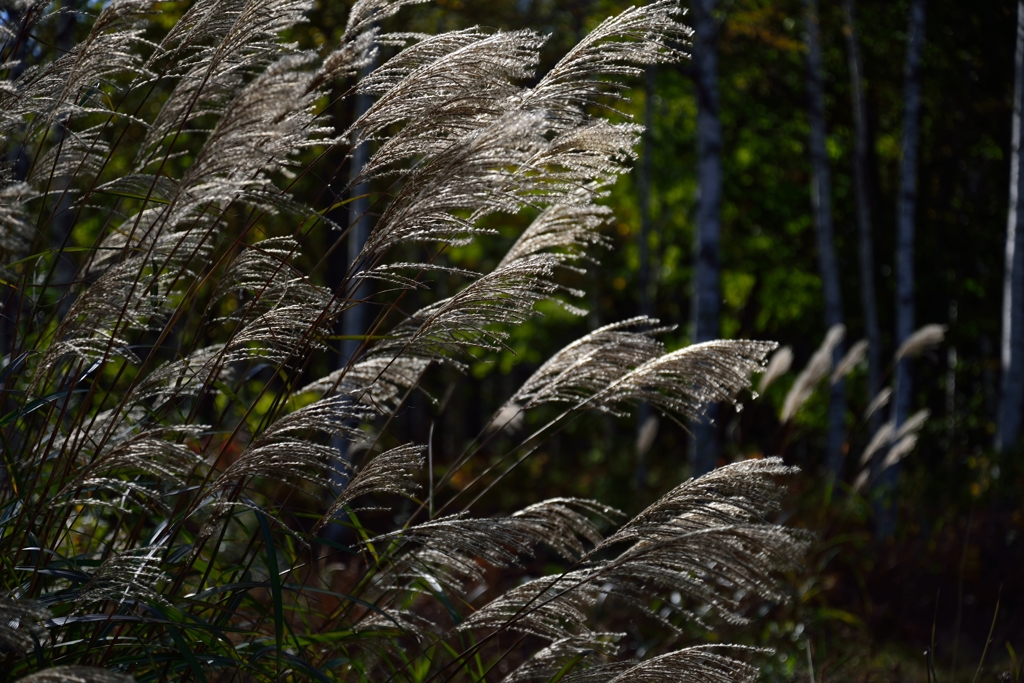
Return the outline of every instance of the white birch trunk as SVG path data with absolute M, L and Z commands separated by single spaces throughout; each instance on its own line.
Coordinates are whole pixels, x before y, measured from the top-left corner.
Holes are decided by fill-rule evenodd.
M 352 272 L 356 272 L 357 261 L 369 235 L 371 227 L 371 221 L 369 217 L 370 203 L 367 196 L 369 189 L 368 184 L 361 180 L 360 175 L 369 158 L 369 144 L 365 143 L 355 148 L 350 160 L 349 179 L 349 214 L 352 218 L 347 244 L 347 261 Z M 343 335 L 347 338 L 342 342 L 341 367 L 345 366 L 357 352 L 363 342 L 350 338 L 365 334 L 367 327 L 367 306 L 356 304 L 343 313 Z M 365 94 L 357 94 L 355 100 L 354 120 L 358 120 L 372 106 L 372 96 Z M 365 282 L 360 284 L 350 297 L 356 302 L 363 299 L 369 294 Z
M 645 99 L 644 122 L 645 129 L 642 141 L 641 157 L 638 172 L 638 183 L 639 205 L 641 217 L 640 233 L 638 237 L 638 286 L 639 290 L 638 313 L 645 316 L 653 316 L 653 288 L 650 250 L 651 218 L 651 161 L 652 149 L 651 138 L 653 127 L 653 104 L 656 88 L 656 67 L 652 64 L 646 68 L 645 79 Z M 635 485 L 638 490 L 645 489 L 648 473 L 648 463 L 646 450 L 638 447 L 635 474 Z M 641 403 L 637 409 L 636 442 L 639 446 L 643 429 L 652 412 L 647 403 Z
M 904 76 L 904 114 L 898 204 L 896 246 L 896 327 L 895 344 L 897 348 L 913 333 L 915 324 L 914 285 L 915 217 L 917 198 L 917 164 L 920 130 L 921 102 L 921 59 L 924 42 L 925 20 L 925 0 L 911 0 L 908 45 Z M 883 471 L 876 481 L 882 492 L 876 512 L 877 521 L 876 532 L 879 537 L 890 537 L 895 529 L 896 515 L 893 490 L 897 481 L 900 467 L 898 463 Z M 894 383 L 892 413 L 894 428 L 898 430 L 910 412 L 912 397 L 912 383 L 910 361 L 905 358 L 897 364 Z M 884 453 L 875 460 L 884 460 Z
M 810 137 L 810 157 L 812 170 L 811 191 L 814 222 L 816 228 L 819 263 L 823 287 L 825 328 L 830 329 L 836 325 L 844 324 L 844 319 L 838 266 L 834 245 L 834 231 L 831 208 L 831 181 L 827 150 L 822 76 L 823 72 L 817 0 L 805 0 L 808 58 L 807 83 L 809 107 Z M 831 385 L 825 465 L 828 475 L 833 478 L 841 474 L 844 453 L 846 400 L 843 380 Z M 837 365 L 844 354 L 844 347 L 840 342 L 833 351 L 833 368 Z
M 698 179 L 695 251 L 696 263 L 693 302 L 693 341 L 697 343 L 717 339 L 720 334 L 720 298 L 719 269 L 720 211 L 722 188 L 722 130 L 719 115 L 719 102 L 717 82 L 717 43 L 718 29 L 714 16 L 715 0 L 693 0 L 694 31 L 693 70 L 698 102 Z M 714 420 L 718 407 L 713 405 L 708 408 L 707 421 L 693 425 L 694 436 L 691 457 L 694 477 L 714 469 L 718 455 Z
M 875 397 L 881 389 L 881 339 L 875 286 L 873 228 L 867 171 L 870 142 L 867 126 L 867 110 L 863 90 L 863 73 L 853 0 L 845 0 L 844 5 L 848 29 L 846 33 L 848 64 L 850 74 L 856 142 L 853 169 L 858 237 L 861 300 L 865 323 L 865 335 L 868 341 L 868 399 Z M 870 417 L 868 433 L 874 434 L 881 425 L 881 413 L 877 411 Z
M 346 208 L 349 219 L 349 233 L 347 239 L 345 265 L 341 268 L 342 272 L 357 273 L 360 269 L 357 262 L 372 227 L 369 215 L 370 203 L 367 197 L 369 185 L 361 180 L 361 173 L 370 157 L 370 143 L 363 143 L 354 149 L 349 161 L 348 184 L 349 203 Z M 347 367 L 358 353 L 363 343 L 358 337 L 365 334 L 368 328 L 367 319 L 368 305 L 355 303 L 342 313 L 342 332 L 343 338 L 337 360 L 339 369 Z M 372 96 L 365 94 L 357 94 L 354 103 L 353 121 L 358 120 L 372 106 Z M 348 483 L 348 476 L 340 471 L 331 471 L 333 495 L 338 495 Z M 330 441 L 331 446 L 338 449 L 341 459 L 349 460 L 349 441 L 339 436 L 333 436 Z M 353 301 L 365 299 L 370 291 L 365 283 L 360 283 L 354 291 L 348 293 L 348 298 Z M 343 527 L 339 525 L 329 525 L 329 533 L 337 535 Z M 370 66 L 364 70 L 364 75 L 374 68 Z
M 1018 2 L 1012 132 L 1012 143 L 1010 159 L 1010 194 L 1005 251 L 1001 351 L 1001 395 L 995 445 L 998 451 L 1004 452 L 1016 445 L 1019 435 L 1024 387 L 1024 224 L 1024 190 L 1021 170 L 1022 108 L 1024 96 L 1024 0 Z

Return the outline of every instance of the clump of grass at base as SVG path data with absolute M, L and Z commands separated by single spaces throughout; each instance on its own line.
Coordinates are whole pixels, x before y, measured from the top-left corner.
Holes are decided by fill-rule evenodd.
M 431 36 L 383 31 L 407 1 L 359 0 L 337 45 L 322 53 L 303 51 L 281 37 L 301 23 L 309 3 L 289 0 L 203 0 L 177 8 L 177 23 L 155 22 L 149 1 L 106 3 L 66 54 L 56 55 L 37 38 L 79 15 L 29 1 L 2 14 L 0 116 L 7 165 L 0 180 L 3 281 L 0 530 L 0 670 L 5 678 L 28 681 L 219 680 L 494 680 L 504 663 L 511 681 L 749 680 L 757 671 L 723 646 L 671 647 L 638 660 L 621 657 L 621 633 L 592 627 L 592 610 L 606 600 L 673 630 L 707 611 L 741 622 L 744 593 L 779 599 L 773 577 L 800 557 L 803 537 L 764 520 L 779 506 L 775 478 L 790 471 L 776 459 L 743 462 L 682 484 L 631 521 L 596 501 L 559 498 L 499 517 L 476 518 L 469 503 L 487 490 L 480 482 L 456 493 L 448 481 L 497 430 L 487 429 L 461 453 L 444 453 L 448 476 L 433 478 L 434 444 L 398 443 L 389 430 L 393 418 L 430 372 L 462 367 L 471 349 L 502 350 L 510 327 L 533 317 L 538 301 L 553 300 L 580 314 L 559 274 L 582 266 L 609 213 L 595 203 L 632 158 L 640 127 L 605 119 L 627 79 L 651 64 L 682 59 L 689 34 L 672 2 L 657 2 L 606 20 L 531 87 L 543 35 L 471 29 Z M 553 421 L 514 444 L 487 487 L 562 425 L 592 411 L 622 416 L 640 402 L 682 419 L 698 419 L 709 401 L 732 400 L 775 346 L 764 342 L 713 342 L 666 353 L 657 320 L 636 318 L 595 330 L 557 354 L 495 413 L 503 422 L 548 403 L 561 409 Z M 349 184 L 372 183 L 374 225 L 360 253 L 333 287 L 323 285 L 323 261 L 304 272 L 309 243 L 343 243 L 351 226 L 330 208 L 345 200 L 340 168 L 326 165 L 366 143 L 373 154 Z M 456 271 L 443 265 L 447 247 L 490 238 L 481 221 L 528 207 L 539 215 L 493 272 Z M 490 570 L 519 565 L 542 545 L 562 560 L 560 572 L 501 589 Z M 341 318 L 356 306 L 370 306 L 375 316 L 356 352 L 332 370 Z M 348 130 L 331 120 L 329 100 L 361 94 L 374 101 Z M 382 530 L 376 508 L 403 497 L 413 502 L 397 522 Z M 449 297 L 433 296 L 430 277 L 440 271 L 462 278 L 463 286 Z M 319 203 L 304 203 L 293 188 L 324 177 Z

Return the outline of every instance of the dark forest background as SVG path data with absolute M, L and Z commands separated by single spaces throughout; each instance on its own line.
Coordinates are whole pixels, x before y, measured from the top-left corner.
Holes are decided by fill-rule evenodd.
M 1024 313 L 1004 312 L 1006 259 L 1013 139 L 1019 6 L 1010 0 L 975 2 L 941 0 L 865 0 L 817 3 L 813 0 L 692 0 L 687 20 L 697 28 L 693 61 L 657 68 L 632 85 L 626 110 L 649 128 L 630 175 L 604 200 L 615 212 L 599 262 L 567 284 L 586 290 L 587 316 L 575 317 L 553 305 L 515 331 L 508 353 L 478 356 L 468 373 L 431 378 L 440 406 L 415 397 L 395 422 L 408 439 L 427 444 L 433 427 L 439 477 L 491 413 L 549 355 L 591 328 L 648 313 L 677 328 L 668 335 L 670 349 L 708 338 L 705 301 L 718 301 L 715 337 L 775 340 L 793 351 L 793 365 L 759 396 L 744 396 L 742 411 L 721 405 L 710 428 L 682 424 L 644 412 L 628 419 L 592 416 L 571 422 L 510 476 L 514 481 L 478 501 L 479 513 L 517 508 L 548 496 L 583 496 L 636 512 L 695 471 L 745 458 L 779 454 L 804 472 L 791 483 L 786 522 L 812 530 L 818 539 L 802 574 L 791 577 L 792 604 L 765 608 L 751 625 L 713 636 L 777 648 L 764 673 L 769 679 L 805 679 L 811 666 L 816 680 L 974 680 L 997 680 L 1024 646 L 1024 455 L 1019 426 L 1022 409 L 1002 348 L 1017 359 L 1024 339 L 1003 335 Z M 436 0 L 402 11 L 401 30 L 437 31 L 479 25 L 501 29 L 532 28 L 552 35 L 540 73 L 606 16 L 629 5 L 617 0 Z M 872 350 L 838 385 L 822 379 L 790 421 L 779 419 L 787 397 L 839 314 L 847 334 L 832 363 L 870 333 L 868 283 L 879 329 Z M 447 252 L 448 263 L 488 271 L 531 218 L 524 215 L 494 223 L 500 238 Z M 929 411 L 913 449 L 885 469 L 886 445 L 863 465 L 862 454 L 888 420 L 898 427 L 923 408 Z M 893 356 L 908 337 L 898 283 L 909 261 L 913 327 L 944 325 L 944 338 L 894 367 Z M 335 44 L 348 13 L 345 4 L 323 0 L 294 39 L 305 45 Z M 717 272 L 697 272 L 711 227 L 717 237 Z M 721 205 L 704 205 L 716 186 L 703 163 L 718 153 Z M 348 251 L 337 247 L 319 278 L 340 278 Z M 373 197 L 387 188 L 370 187 L 368 198 L 335 210 L 375 215 Z M 914 238 L 908 252 L 906 236 L 907 177 L 916 179 L 916 201 L 909 214 Z M 481 474 L 490 463 L 485 456 L 453 477 L 455 488 Z M 894 388 L 893 399 L 870 418 L 864 412 L 882 388 Z M 908 78 L 919 79 L 920 112 L 908 118 Z M 330 179 L 309 177 L 294 186 L 314 197 Z M 512 435 L 493 439 L 492 462 L 506 451 Z M 919 71 L 906 67 L 915 36 L 921 51 Z M 339 119 L 352 122 L 361 104 L 356 97 Z M 707 147 L 712 118 L 721 128 L 718 142 Z M 308 259 L 319 259 L 331 245 L 329 234 Z M 853 48 L 860 54 L 860 79 L 851 74 Z M 923 12 L 923 33 L 912 30 L 914 11 Z M 348 178 L 350 161 L 338 159 L 338 177 Z M 823 247 L 822 230 L 831 230 L 832 256 Z M 861 249 L 866 227 L 872 243 L 867 260 Z M 631 647 L 644 648 L 645 632 L 636 631 Z M 1024 297 L 1024 276 L 1007 291 Z M 858 134 L 857 87 L 863 104 Z M 919 140 L 908 157 L 908 138 Z M 838 287 L 829 301 L 830 278 Z

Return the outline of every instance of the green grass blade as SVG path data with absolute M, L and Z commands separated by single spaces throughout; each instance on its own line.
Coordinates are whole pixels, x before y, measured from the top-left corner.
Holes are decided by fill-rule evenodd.
M 282 591 L 277 559 L 276 549 L 266 516 L 262 511 L 256 510 L 255 512 L 265 543 L 265 548 L 271 592 L 273 601 L 276 647 L 277 653 L 277 672 L 280 673 L 283 648 L 282 645 L 284 629 L 284 617 Z
M 557 683 L 573 669 L 591 652 L 586 651 L 578 654 L 571 659 L 550 679 L 548 683 Z

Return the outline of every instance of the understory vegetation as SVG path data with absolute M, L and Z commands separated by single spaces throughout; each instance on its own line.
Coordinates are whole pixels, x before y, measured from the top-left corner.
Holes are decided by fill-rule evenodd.
M 218 680 L 531 681 L 726 681 L 755 679 L 763 649 L 693 643 L 694 629 L 749 620 L 752 606 L 785 602 L 778 574 L 798 568 L 810 537 L 773 522 L 782 495 L 777 480 L 795 471 L 777 458 L 747 459 L 683 482 L 632 518 L 589 498 L 555 497 L 495 516 L 473 511 L 551 438 L 581 421 L 625 418 L 638 406 L 682 423 L 700 418 L 709 403 L 737 401 L 776 346 L 764 341 L 715 341 L 669 350 L 659 338 L 671 329 L 643 315 L 599 326 L 553 355 L 519 386 L 464 420 L 480 432 L 463 443 L 428 430 L 426 442 L 407 439 L 410 401 L 440 416 L 451 404 L 436 378 L 500 356 L 516 326 L 584 312 L 583 274 L 599 257 L 611 211 L 598 203 L 633 158 L 642 128 L 617 110 L 626 79 L 684 58 L 690 34 L 675 3 L 661 1 L 605 19 L 545 73 L 536 73 L 545 37 L 535 32 L 464 29 L 430 35 L 400 31 L 403 0 L 358 0 L 337 43 L 304 50 L 291 35 L 312 6 L 304 0 L 200 0 L 190 4 L 116 0 L 91 8 L 26 1 L 0 10 L 0 131 L 5 157 L 0 184 L 3 307 L 0 382 L 0 679 L 29 681 Z M 508 247 L 503 259 L 477 271 L 452 262 L 449 253 L 481 242 Z M 666 635 L 642 647 L 626 644 L 639 627 Z

